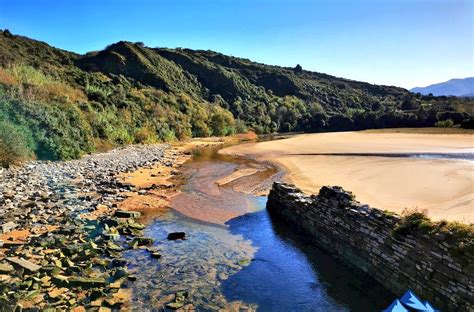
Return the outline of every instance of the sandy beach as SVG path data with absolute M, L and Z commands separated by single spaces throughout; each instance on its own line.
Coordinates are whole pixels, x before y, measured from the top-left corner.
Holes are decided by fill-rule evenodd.
M 316 193 L 324 185 L 339 185 L 353 192 L 359 201 L 378 208 L 400 213 L 405 209 L 426 209 L 430 217 L 435 220 L 443 219 L 468 223 L 474 222 L 474 161 L 468 160 L 368 156 L 364 154 L 423 153 L 474 153 L 474 135 L 470 133 L 456 133 L 444 134 L 435 128 L 433 132 L 401 131 L 364 131 L 297 135 L 287 139 L 237 145 L 221 150 L 222 153 L 254 157 L 261 160 L 271 161 L 283 167 L 286 172 L 285 179 L 295 184 L 307 193 Z M 352 154 L 350 155 L 328 155 L 326 154 Z

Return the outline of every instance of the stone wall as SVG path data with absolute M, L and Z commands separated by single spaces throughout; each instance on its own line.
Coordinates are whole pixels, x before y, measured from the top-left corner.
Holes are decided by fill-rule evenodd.
M 441 235 L 394 235 L 393 229 L 400 220 L 400 216 L 387 214 L 380 210 L 356 202 L 352 194 L 339 187 L 322 187 L 318 195 L 305 195 L 299 189 L 287 184 L 275 182 L 268 198 L 267 208 L 270 213 L 286 221 L 308 235 L 315 244 L 348 265 L 363 271 L 394 293 L 394 299 L 411 289 L 420 297 L 443 311 L 474 311 L 473 259 L 462 265 L 449 251 L 451 247 Z

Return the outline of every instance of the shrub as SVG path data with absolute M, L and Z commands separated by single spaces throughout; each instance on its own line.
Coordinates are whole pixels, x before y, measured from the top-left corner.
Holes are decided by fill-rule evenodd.
M 459 260 L 462 265 L 469 265 L 474 257 L 474 224 L 462 224 L 458 222 L 453 222 L 443 221 L 435 222 L 429 219 L 426 210 L 405 210 L 402 214 L 402 218 L 393 230 L 392 234 L 397 238 L 400 238 L 407 235 L 427 235 L 447 243 L 450 255 Z
M 156 137 L 156 132 L 151 127 L 147 126 L 146 127 L 142 127 L 136 130 L 134 134 L 134 142 L 137 143 L 143 144 L 152 143 L 156 142 L 157 138 Z
M 64 82 L 44 74 L 43 72 L 30 66 L 19 64 L 14 64 L 4 68 L 0 68 L 0 83 L 15 87 L 14 91 L 20 96 L 26 99 L 33 100 L 56 100 L 60 99 L 71 102 L 75 102 L 86 99 L 84 93 L 80 90 L 73 87 Z
M 17 126 L 9 122 L 5 121 L 0 121 L 0 165 L 3 167 L 8 167 L 11 165 L 17 164 L 22 161 L 32 156 L 28 146 L 27 139 L 25 136 L 24 131 Z
M 210 120 L 211 127 L 213 135 L 218 136 L 222 136 L 234 134 L 236 130 L 235 127 L 235 121 L 232 114 L 228 111 L 217 106 L 215 106 L 212 114 Z
M 437 121 L 435 125 L 437 127 L 452 127 L 454 124 L 454 122 L 450 119 L 447 120 Z

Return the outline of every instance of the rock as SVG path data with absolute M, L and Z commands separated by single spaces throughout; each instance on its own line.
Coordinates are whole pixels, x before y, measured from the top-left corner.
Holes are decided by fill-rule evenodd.
M 5 248 L 15 247 L 16 246 L 20 246 L 25 244 L 25 242 L 19 241 L 12 241 L 6 240 L 8 241 L 1 241 L 1 246 Z
M 100 286 L 105 286 L 106 282 L 104 278 L 97 278 L 77 277 L 68 277 L 67 280 L 70 285 L 74 286 L 78 286 L 90 288 Z
M 5 233 L 10 231 L 14 229 L 18 226 L 16 223 L 12 222 L 8 222 L 3 224 L 2 225 L 2 232 Z
M 118 233 L 103 233 L 104 239 L 111 241 L 114 241 L 119 239 L 120 238 L 120 234 Z
M 136 222 L 129 222 L 128 225 L 128 227 L 133 229 L 140 230 L 144 229 L 145 227 L 144 225 Z
M 123 250 L 123 248 L 119 246 L 118 245 L 113 243 L 110 241 L 109 241 L 106 247 L 110 250 L 119 252 Z
M 13 271 L 14 271 L 14 267 L 11 265 L 7 263 L 0 263 L 0 273 L 9 273 Z
M 3 192 L 3 195 L 5 199 L 11 199 L 15 197 L 15 192 L 11 190 L 6 190 L 8 191 Z
M 140 217 L 141 213 L 136 211 L 116 210 L 114 215 L 115 217 L 124 218 L 136 218 Z
M 169 233 L 167 237 L 168 240 L 176 240 L 180 239 L 183 240 L 185 239 L 185 232 L 171 232 L 173 233 Z
M 248 266 L 250 264 L 251 260 L 249 259 L 242 259 L 238 261 L 238 265 L 243 266 Z
M 48 192 L 42 191 L 43 192 L 39 192 L 39 194 L 38 194 L 40 198 L 44 201 L 48 200 L 50 196 Z
M 35 272 L 39 270 L 41 267 L 27 260 L 16 257 L 7 257 L 6 260 L 21 267 L 26 269 L 31 272 Z
M 222 280 L 226 280 L 228 279 L 228 275 L 225 273 L 222 272 L 218 274 L 219 279 Z
M 168 303 L 167 302 L 166 307 L 171 309 L 176 310 L 184 306 L 184 302 L 171 302 L 173 303 Z
M 157 252 L 152 252 L 151 255 L 152 258 L 159 259 L 161 258 L 161 254 Z
M 147 246 L 153 244 L 153 240 L 154 241 L 152 238 L 142 237 L 136 237 L 128 244 L 131 246 L 135 245 L 138 246 Z

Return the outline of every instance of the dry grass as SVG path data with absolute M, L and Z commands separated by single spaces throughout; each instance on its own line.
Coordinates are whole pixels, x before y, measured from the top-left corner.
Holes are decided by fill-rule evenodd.
M 86 101 L 88 99 L 82 91 L 43 73 L 41 71 L 29 66 L 19 64 L 15 65 L 11 65 L 5 68 L 0 68 L 0 83 L 13 89 L 9 90 L 15 93 L 19 96 L 29 100 L 41 100 L 45 101 L 58 100 L 64 100 L 70 102 Z

